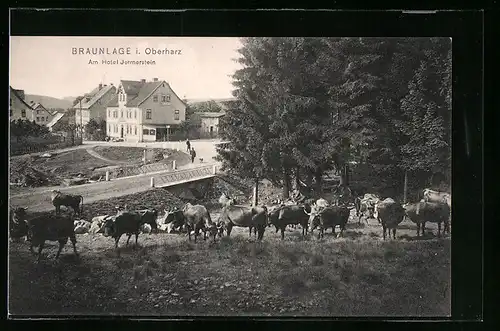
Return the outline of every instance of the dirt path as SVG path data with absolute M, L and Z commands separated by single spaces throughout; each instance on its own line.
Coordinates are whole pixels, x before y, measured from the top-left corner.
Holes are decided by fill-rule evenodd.
M 104 157 L 98 153 L 93 149 L 93 146 L 89 146 L 86 150 L 90 155 L 98 159 L 114 164 L 130 164 L 130 161 L 124 161 L 112 160 Z

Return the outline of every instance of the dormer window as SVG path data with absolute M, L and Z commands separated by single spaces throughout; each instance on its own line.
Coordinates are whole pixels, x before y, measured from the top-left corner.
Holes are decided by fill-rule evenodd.
M 170 102 L 170 95 L 168 94 L 166 95 L 162 95 L 162 103 L 165 103 Z

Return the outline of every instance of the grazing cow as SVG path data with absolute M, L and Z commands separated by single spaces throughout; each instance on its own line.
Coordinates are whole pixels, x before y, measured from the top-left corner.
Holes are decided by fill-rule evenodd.
M 276 233 L 281 229 L 281 239 L 284 240 L 284 235 L 285 229 L 287 225 L 295 225 L 300 224 L 302 228 L 302 234 L 303 236 L 307 234 L 307 228 L 309 216 L 306 214 L 307 210 L 311 210 L 311 207 L 304 205 L 285 205 L 277 208 L 268 213 L 268 225 L 274 225 L 276 229 Z
M 104 215 L 102 216 L 98 216 L 93 218 L 91 224 L 91 226 L 89 232 L 90 233 L 92 234 L 103 233 L 104 229 L 103 230 L 103 225 L 106 221 L 108 218 L 112 218 L 113 216 L 108 215 Z
M 187 203 L 184 207 L 182 211 L 184 216 L 184 224 L 188 232 L 188 237 L 191 241 L 191 231 L 194 231 L 194 237 L 195 244 L 200 230 L 204 231 L 204 240 L 206 240 L 207 231 L 209 231 L 213 237 L 214 241 L 218 232 L 218 228 L 216 224 L 211 219 L 210 215 L 207 210 L 203 205 L 194 205 Z
M 324 236 L 324 232 L 327 228 L 332 227 L 332 232 L 336 237 L 335 228 L 339 224 L 340 230 L 339 236 L 342 236 L 349 218 L 350 209 L 344 206 L 330 206 L 319 211 L 318 211 L 313 208 L 310 213 L 305 212 L 309 217 L 308 221 L 309 223 L 309 231 L 312 233 L 316 227 L 319 227 L 320 233 L 318 234 L 318 238 L 322 238 Z
M 165 210 L 165 216 L 164 223 L 167 224 L 172 224 L 172 229 L 179 229 L 184 225 L 185 221 L 185 219 L 184 214 L 182 210 L 177 210 L 169 211 Z
M 451 194 L 444 192 L 435 191 L 427 188 L 423 190 L 423 198 L 425 202 L 435 202 L 446 203 L 451 209 Z
M 59 248 L 55 258 L 58 259 L 59 256 L 69 237 L 72 243 L 75 255 L 78 256 L 78 253 L 76 249 L 76 237 L 74 231 L 74 224 L 70 216 L 50 215 L 40 216 L 28 220 L 28 237 L 31 241 L 30 250 L 34 254 L 33 247 L 39 246 L 37 261 L 40 260 L 45 241 L 59 241 Z M 14 214 L 14 219 L 22 219 L 24 212 L 15 209 Z
M 78 221 L 74 221 L 74 230 L 75 234 L 84 234 L 89 232 L 91 227 L 91 223 L 87 221 L 83 220 L 76 220 Z
M 128 245 L 132 234 L 135 234 L 135 242 L 137 247 L 138 236 L 141 231 L 141 226 L 146 223 L 150 225 L 152 228 L 157 229 L 156 220 L 156 211 L 154 210 L 139 211 L 137 212 L 125 210 L 118 210 L 117 216 L 108 218 L 103 226 L 104 230 L 104 236 L 109 237 L 109 236 L 115 239 L 115 248 L 118 248 L 118 242 L 123 234 L 127 234 L 128 237 L 126 245 Z
M 257 238 L 260 240 L 263 238 L 264 232 L 267 225 L 267 206 L 258 206 L 252 207 L 236 205 L 230 205 L 223 208 L 220 215 L 218 223 L 219 226 L 224 226 L 229 237 L 233 227 L 233 226 L 244 227 L 248 227 L 251 235 L 251 229 L 256 227 L 258 234 Z
M 54 206 L 56 210 L 56 214 L 60 214 L 60 207 L 62 206 L 71 207 L 74 211 L 75 215 L 80 215 L 83 211 L 83 196 L 79 195 L 72 195 L 63 193 L 57 190 L 53 190 L 51 194 L 51 199 Z
M 140 215 L 142 220 L 142 224 L 147 224 L 151 227 L 150 231 L 157 232 L 158 228 L 156 220 L 158 216 L 158 212 L 154 208 L 152 209 L 136 210 L 135 212 L 139 214 Z
M 408 204 L 404 206 L 406 217 L 410 219 L 413 222 L 417 224 L 417 238 L 420 234 L 420 229 L 423 236 L 425 232 L 425 223 L 428 222 L 438 223 L 438 237 L 442 236 L 441 235 L 441 223 L 444 223 L 444 228 L 443 233 L 449 232 L 449 222 L 450 208 L 447 203 L 441 202 L 418 202 L 416 203 Z
M 392 228 L 393 238 L 396 239 L 396 231 L 397 227 L 403 220 L 405 216 L 405 210 L 400 204 L 396 202 L 391 198 L 386 198 L 386 199 L 375 204 L 375 208 L 374 215 L 379 221 L 382 225 L 383 229 L 383 239 L 386 240 L 386 232 L 389 228 L 389 238 L 390 236 L 390 231 Z

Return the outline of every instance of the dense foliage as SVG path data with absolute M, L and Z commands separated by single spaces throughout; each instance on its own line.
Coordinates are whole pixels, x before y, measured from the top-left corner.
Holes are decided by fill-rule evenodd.
M 243 67 L 234 74 L 234 95 L 237 99 L 237 107 L 228 110 L 220 125 L 224 140 L 230 141 L 229 148 L 218 151 L 224 168 L 244 176 L 255 178 L 265 178 L 282 183 L 286 196 L 292 176 L 316 177 L 318 184 L 323 173 L 329 169 L 343 170 L 344 183 L 348 183 L 348 165 L 353 161 L 374 165 L 381 176 L 391 179 L 394 184 L 400 186 L 405 174 L 419 177 L 422 186 L 434 174 L 448 174 L 450 169 L 451 71 L 451 42 L 449 38 L 243 38 L 238 61 Z
M 46 126 L 37 124 L 34 120 L 33 122 L 19 119 L 16 121 L 10 121 L 10 134 L 18 139 L 24 137 L 40 137 L 49 134 L 49 130 Z
M 105 120 L 100 120 L 90 119 L 88 123 L 85 126 L 85 133 L 87 137 L 87 139 L 97 141 L 101 141 L 105 140 L 106 136 L 106 130 L 107 126 Z

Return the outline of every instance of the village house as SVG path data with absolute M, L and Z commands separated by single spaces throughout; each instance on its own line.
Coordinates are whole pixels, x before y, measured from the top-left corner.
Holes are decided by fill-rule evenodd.
M 209 111 L 205 111 L 195 112 L 191 117 L 192 122 L 196 124 L 198 129 L 198 133 L 196 136 L 200 138 L 214 138 L 218 137 L 220 131 L 219 127 L 220 119 L 224 116 L 226 111 L 230 108 L 235 106 L 235 98 L 231 98 L 227 99 L 215 99 L 217 100 L 200 101 L 189 104 L 199 109 L 204 109 L 202 108 L 210 109 L 209 103 L 213 103 L 219 111 L 215 112 Z
M 116 88 L 113 84 L 109 85 L 104 84 L 99 84 L 94 90 L 84 95 L 80 101 L 73 106 L 75 113 L 76 124 L 85 126 L 92 118 L 97 121 L 102 120 L 106 120 L 106 110 L 109 103 L 114 97 L 116 92 Z
M 138 142 L 147 141 L 163 141 L 168 139 L 178 132 L 180 123 L 185 120 L 185 115 L 186 105 L 177 95 L 166 81 L 155 78 L 151 82 L 144 79 L 137 81 L 122 80 L 119 85 L 115 96 L 107 107 L 107 135 L 112 138 L 122 138 L 127 141 L 134 141 Z
M 52 112 L 46 109 L 42 104 L 31 101 L 30 106 L 33 110 L 35 123 L 41 125 L 47 125 L 54 116 L 56 112 Z
M 31 105 L 28 104 L 25 100 L 25 94 L 24 90 L 17 90 L 10 87 L 10 120 L 14 121 L 19 119 L 24 120 L 34 121 L 36 117 L 35 112 Z

